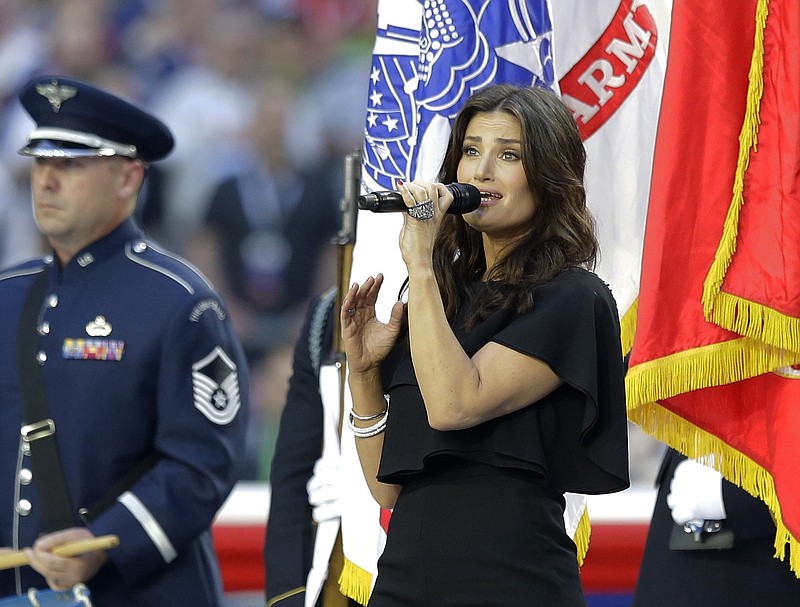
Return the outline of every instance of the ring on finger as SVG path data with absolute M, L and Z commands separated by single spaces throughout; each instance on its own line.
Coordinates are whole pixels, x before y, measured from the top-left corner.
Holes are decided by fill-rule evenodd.
M 414 218 L 420 220 L 424 221 L 432 219 L 434 216 L 434 206 L 432 200 L 429 198 L 423 201 L 422 201 L 407 209 L 407 213 Z

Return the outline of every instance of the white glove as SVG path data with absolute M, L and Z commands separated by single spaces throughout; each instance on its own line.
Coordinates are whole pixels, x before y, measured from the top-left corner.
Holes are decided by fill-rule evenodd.
M 680 525 L 692 520 L 722 520 L 726 518 L 726 514 L 722 494 L 722 477 L 717 471 L 693 460 L 684 460 L 676 466 L 673 478 L 670 484 L 670 492 L 667 496 L 667 503 L 671 510 L 673 520 Z
M 310 504 L 313 508 L 312 517 L 318 524 L 341 516 L 341 508 L 339 502 L 341 484 L 339 462 L 334 465 L 329 462 L 324 462 L 325 458 L 320 458 L 315 465 L 313 475 L 306 485 Z

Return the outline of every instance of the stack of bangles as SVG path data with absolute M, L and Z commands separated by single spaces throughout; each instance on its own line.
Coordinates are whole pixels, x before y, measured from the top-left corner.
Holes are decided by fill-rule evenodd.
M 386 409 L 380 413 L 368 416 L 361 416 L 350 410 L 348 418 L 348 427 L 356 438 L 367 438 L 378 435 L 385 430 L 389 411 L 389 403 L 387 397 Z M 363 428 L 355 425 L 356 420 L 363 422 L 369 422 L 377 420 L 374 424 Z

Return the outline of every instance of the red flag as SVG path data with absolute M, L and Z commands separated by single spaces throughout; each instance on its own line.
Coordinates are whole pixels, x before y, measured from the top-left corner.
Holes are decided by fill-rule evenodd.
M 760 104 L 747 112 L 751 127 L 742 133 L 743 140 L 758 150 L 740 163 L 734 186 L 734 194 L 717 254 L 706 281 L 704 299 L 707 316 L 716 323 L 737 332 L 795 352 L 800 352 L 800 298 L 800 264 L 786 263 L 785 253 L 800 251 L 800 231 L 797 224 L 797 203 L 800 199 L 800 67 L 800 11 L 797 3 L 770 1 L 768 5 L 767 25 L 763 35 L 762 86 Z
M 791 413 L 800 400 L 800 383 L 793 373 L 772 373 L 780 367 L 800 362 L 800 214 L 800 79 L 800 4 L 795 0 L 711 0 L 704 2 L 674 1 L 668 64 L 657 137 L 644 249 L 636 334 L 627 379 L 630 418 L 656 437 L 719 470 L 727 478 L 766 502 L 777 521 L 776 556 L 784 558 L 786 545 L 790 546 L 790 568 L 800 576 L 800 464 L 793 448 L 800 437 L 800 416 Z

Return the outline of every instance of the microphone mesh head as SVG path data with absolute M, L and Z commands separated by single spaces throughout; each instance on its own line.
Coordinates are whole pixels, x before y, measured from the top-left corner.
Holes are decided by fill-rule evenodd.
M 454 201 L 448 210 L 450 212 L 462 214 L 471 212 L 475 210 L 480 206 L 481 200 L 480 191 L 474 186 L 470 184 L 460 183 L 454 183 L 448 186 L 454 197 Z

